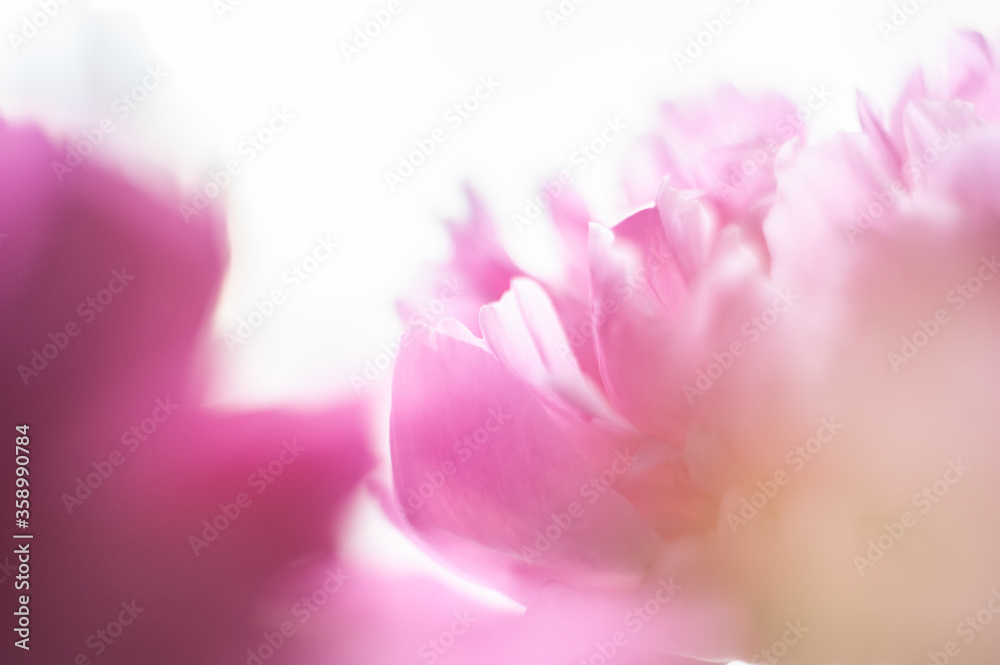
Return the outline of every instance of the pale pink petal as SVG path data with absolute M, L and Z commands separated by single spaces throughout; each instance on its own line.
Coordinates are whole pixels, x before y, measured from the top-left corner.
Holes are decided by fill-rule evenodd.
M 535 282 L 526 278 L 515 278 L 510 289 L 498 302 L 484 307 L 479 316 L 485 340 L 494 354 L 513 372 L 529 383 L 553 406 L 566 405 L 576 409 L 581 416 L 616 421 L 617 417 L 607 403 L 602 392 L 591 379 L 583 374 L 576 360 L 575 351 L 564 331 L 559 316 L 546 292 Z
M 682 406 L 677 368 L 683 363 L 681 350 L 676 346 L 676 323 L 686 303 L 686 282 L 673 256 L 656 209 L 651 207 L 628 218 L 611 232 L 593 227 L 591 239 L 592 305 L 600 365 L 606 393 L 616 409 L 642 430 L 676 447 L 683 446 L 681 431 Z
M 655 549 L 655 539 L 617 492 L 587 489 L 597 472 L 587 466 L 538 398 L 491 354 L 448 335 L 422 328 L 415 343 L 404 350 L 396 364 L 390 434 L 396 487 L 401 503 L 410 510 L 409 520 L 429 542 L 464 565 L 476 566 L 476 574 L 489 570 L 502 579 L 506 570 L 536 580 L 569 574 L 578 581 L 604 582 L 627 579 L 639 573 Z M 546 470 L 559 468 L 557 476 Z

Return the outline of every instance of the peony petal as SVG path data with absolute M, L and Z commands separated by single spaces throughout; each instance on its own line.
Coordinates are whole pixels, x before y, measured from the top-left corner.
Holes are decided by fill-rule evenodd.
M 584 463 L 537 397 L 492 355 L 448 335 L 422 327 L 415 342 L 401 353 L 394 378 L 390 435 L 395 482 L 399 498 L 410 511 L 410 521 L 430 543 L 458 554 L 469 566 L 497 571 L 515 570 L 531 580 L 566 574 L 579 581 L 627 579 L 639 573 L 655 549 L 655 537 L 613 489 L 601 494 L 588 486 L 596 473 Z M 554 468 L 561 470 L 556 476 L 546 471 Z M 479 550 L 468 548 L 470 543 L 479 543 Z
M 656 196 L 656 208 L 666 235 L 667 244 L 671 249 L 687 284 L 692 283 L 705 263 L 716 233 L 716 222 L 697 199 L 686 197 L 670 186 L 668 177 L 661 184 Z
M 616 227 L 613 233 L 592 226 L 591 248 L 592 297 L 595 333 L 605 390 L 612 404 L 641 430 L 679 447 L 683 439 L 679 418 L 680 386 L 674 383 L 676 368 L 681 361 L 678 349 L 672 343 L 676 322 L 682 311 L 686 289 L 685 281 L 674 259 L 656 209 L 651 207 L 628 218 Z
M 613 412 L 599 388 L 583 374 L 576 360 L 575 351 L 580 344 L 568 339 L 552 302 L 541 286 L 528 278 L 515 278 L 510 289 L 497 303 L 483 307 L 480 314 L 480 323 L 485 339 L 493 353 L 512 371 L 530 384 L 553 406 L 567 404 L 587 418 L 600 418 L 612 422 L 620 420 Z

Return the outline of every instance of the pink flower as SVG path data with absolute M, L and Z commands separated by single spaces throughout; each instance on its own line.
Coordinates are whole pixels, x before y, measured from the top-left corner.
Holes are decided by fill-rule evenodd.
M 0 309 L 6 322 L 0 335 L 6 492 L 14 493 L 15 425 L 26 425 L 28 469 L 23 528 L 15 529 L 14 497 L 4 501 L 2 516 L 9 529 L 35 538 L 12 541 L 0 556 L 8 619 L 21 606 L 27 607 L 30 632 L 18 636 L 35 663 L 225 663 L 246 661 L 246 650 L 274 630 L 268 596 L 307 561 L 333 559 L 345 502 L 371 464 L 363 404 L 335 406 L 311 414 L 274 411 L 223 413 L 203 407 L 209 352 L 208 321 L 227 261 L 219 215 L 207 210 L 197 224 L 187 225 L 178 211 L 179 194 L 155 195 L 93 165 L 84 163 L 60 181 L 50 166 L 62 153 L 35 129 L 0 124 L 0 207 L 5 210 L 0 265 Z M 14 647 L 9 620 L 4 663 L 23 659 L 22 648 Z M 16 580 L 22 562 L 30 572 Z
M 792 106 L 773 96 L 750 102 L 728 90 L 692 110 L 669 109 L 649 169 L 663 179 L 650 206 L 609 228 L 591 225 L 587 253 L 590 324 L 584 346 L 558 306 L 558 288 L 519 276 L 505 295 L 479 312 L 480 338 L 456 320 L 421 328 L 397 361 L 390 423 L 396 493 L 412 528 L 445 562 L 528 605 L 545 602 L 557 587 L 565 621 L 591 611 L 607 636 L 623 631 L 631 659 L 670 654 L 706 660 L 738 659 L 759 662 L 992 662 L 1000 651 L 1000 633 L 988 626 L 1000 609 L 1000 533 L 991 514 L 999 504 L 996 395 L 1000 394 L 1000 278 L 1000 203 L 994 183 L 1000 181 L 999 75 L 992 50 L 978 34 L 954 39 L 942 80 L 917 74 L 884 120 L 864 97 L 858 101 L 863 130 L 803 148 L 799 129 L 775 138 L 775 129 Z M 726 178 L 758 150 L 758 175 L 740 184 Z M 589 631 L 563 655 L 582 658 L 596 637 Z M 630 175 L 634 193 L 652 197 L 648 176 Z M 669 603 L 656 595 L 667 579 L 680 587 Z M 582 369 L 591 353 L 598 372 Z

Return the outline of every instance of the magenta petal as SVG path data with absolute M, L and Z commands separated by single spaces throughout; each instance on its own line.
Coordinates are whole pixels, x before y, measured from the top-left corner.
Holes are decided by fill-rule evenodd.
M 62 155 L 35 130 L 0 125 L 0 207 L 7 212 L 2 250 L 12 260 L 0 262 L 0 303 L 5 319 L 18 322 L 0 331 L 0 358 L 7 369 L 0 381 L 10 412 L 55 428 L 60 418 L 48 413 L 52 405 L 60 405 L 58 413 L 75 410 L 104 410 L 110 404 L 123 411 L 122 421 L 146 407 L 153 398 L 188 390 L 198 343 L 206 341 L 207 317 L 215 301 L 226 262 L 221 219 L 208 209 L 190 226 L 177 209 L 181 199 L 154 196 L 90 162 L 82 164 L 60 181 L 49 164 Z
M 266 591 L 300 560 L 333 555 L 338 523 L 349 495 L 371 464 L 365 438 L 363 410 L 339 409 L 313 415 L 270 413 L 248 414 L 206 414 L 181 401 L 175 413 L 146 441 L 135 440 L 135 451 L 88 497 L 68 514 L 62 492 L 76 497 L 76 479 L 94 471 L 89 462 L 107 463 L 108 451 L 102 447 L 81 447 L 57 464 L 48 456 L 35 462 L 50 470 L 52 505 L 44 506 L 51 535 L 36 562 L 48 574 L 38 582 L 36 612 L 46 618 L 43 625 L 64 639 L 39 641 L 45 662 L 71 662 L 90 634 L 116 616 L 121 602 L 135 600 L 145 611 L 135 627 L 100 660 L 110 665 L 142 662 L 151 665 L 185 662 L 236 662 L 274 626 L 257 615 Z M 109 435 L 98 441 L 116 440 L 118 423 L 105 415 Z M 66 552 L 72 552 L 72 566 L 67 563 Z
M 106 665 L 238 662 L 262 634 L 257 605 L 265 589 L 302 557 L 330 555 L 335 548 L 339 518 L 355 485 L 371 465 L 363 410 L 358 406 L 314 414 L 209 414 L 202 406 L 208 322 L 227 259 L 218 211 L 206 210 L 189 226 L 179 210 L 180 196 L 142 190 L 91 161 L 59 176 L 50 164 L 64 154 L 35 130 L 0 125 L 0 205 L 7 213 L 2 250 L 11 260 L 0 261 L 0 307 L 5 321 L 0 346 L 4 422 L 29 425 L 32 528 L 36 533 L 31 560 L 32 661 L 78 663 L 81 652 Z M 97 633 L 127 612 L 136 620 L 110 643 L 100 644 Z
M 657 193 L 656 208 L 665 232 L 668 245 L 686 282 L 690 284 L 695 278 L 707 259 L 709 251 L 715 238 L 716 224 L 712 216 L 701 204 L 698 200 L 685 195 L 671 187 L 668 179 L 664 179 Z
M 638 575 L 655 551 L 655 537 L 620 496 L 612 490 L 595 497 L 587 487 L 596 472 L 585 464 L 538 398 L 491 354 L 453 337 L 421 326 L 413 343 L 399 355 L 394 378 L 390 436 L 396 490 L 411 522 L 433 546 L 453 552 L 476 570 L 518 570 L 531 579 L 563 574 L 590 581 Z M 470 551 L 471 542 L 482 546 Z
M 559 316 L 545 291 L 535 282 L 527 278 L 517 278 L 512 283 L 511 289 L 496 303 L 486 306 L 481 310 L 480 320 L 485 339 L 493 353 L 513 372 L 533 386 L 543 398 L 554 404 L 564 403 L 577 409 L 587 417 L 596 417 L 612 420 L 616 419 L 599 388 L 581 370 L 575 356 L 575 345 L 564 332 Z
M 613 233 L 594 227 L 591 239 L 592 306 L 601 371 L 607 395 L 616 408 L 641 429 L 679 447 L 683 440 L 678 419 L 681 399 L 677 368 L 679 363 L 675 326 L 685 304 L 687 289 L 686 280 L 675 259 L 656 209 L 651 208 L 635 214 L 616 226 Z

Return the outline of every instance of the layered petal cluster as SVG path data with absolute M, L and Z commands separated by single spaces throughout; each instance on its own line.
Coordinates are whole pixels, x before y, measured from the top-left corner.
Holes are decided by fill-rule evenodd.
M 884 116 L 859 95 L 861 130 L 803 147 L 800 127 L 782 124 L 793 105 L 775 95 L 745 98 L 729 88 L 693 106 L 668 107 L 648 160 L 628 175 L 629 191 L 652 202 L 610 228 L 591 224 L 586 244 L 566 241 L 570 269 L 585 269 L 586 320 L 565 315 L 565 291 L 529 276 L 515 276 L 504 296 L 480 309 L 477 328 L 454 320 L 420 330 L 395 367 L 390 436 L 397 499 L 418 538 L 450 565 L 532 606 L 559 597 L 566 621 L 590 611 L 600 618 L 563 657 L 585 659 L 607 635 L 622 634 L 616 657 L 666 663 L 677 657 L 716 661 L 831 663 L 992 662 L 1000 652 L 1000 631 L 993 619 L 1000 608 L 1000 531 L 991 516 L 1000 505 L 998 431 L 1000 296 L 1000 127 L 996 51 L 977 34 L 960 34 L 950 43 L 942 74 L 916 73 Z M 730 176 L 750 159 L 758 167 L 741 180 Z

